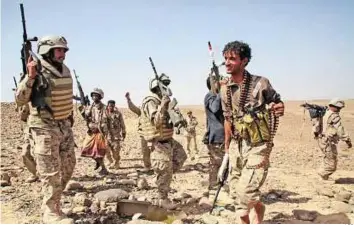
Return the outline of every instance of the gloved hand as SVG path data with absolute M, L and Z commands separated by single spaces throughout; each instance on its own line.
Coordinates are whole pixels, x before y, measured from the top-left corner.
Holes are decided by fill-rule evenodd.
M 217 181 L 220 182 L 224 181 L 225 177 L 224 179 L 224 174 L 228 168 L 230 172 L 229 154 L 227 153 L 225 153 L 223 159 L 222 163 L 219 169 L 217 177 Z
M 123 141 L 126 137 L 126 133 L 122 133 Z
M 348 146 L 348 148 L 352 148 L 352 145 L 351 140 L 347 140 L 349 141 L 346 141 L 346 143 Z

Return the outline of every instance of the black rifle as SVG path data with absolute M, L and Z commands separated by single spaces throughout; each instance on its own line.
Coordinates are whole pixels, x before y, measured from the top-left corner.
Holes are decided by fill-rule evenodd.
M 215 85 L 215 81 L 218 85 L 218 89 L 220 88 L 219 86 L 219 82 L 221 78 L 219 71 L 219 67 L 225 64 L 224 61 L 222 64 L 218 65 L 216 65 L 214 57 L 214 53 L 212 49 L 212 47 L 210 42 L 209 40 L 208 45 L 209 51 L 212 62 L 212 65 L 211 70 L 209 76 L 211 87 L 212 92 L 215 94 L 217 93 Z
M 83 89 L 79 81 L 78 80 L 78 75 L 77 77 L 76 72 L 77 71 L 73 70 L 77 85 L 77 87 L 79 91 L 80 96 L 79 97 L 77 96 L 73 96 L 73 99 L 79 101 L 80 101 L 81 105 L 85 106 L 90 105 L 90 101 L 87 94 L 86 97 L 83 90 Z
M 311 119 L 318 118 L 319 118 L 323 117 L 327 109 L 327 107 L 326 106 L 322 106 L 314 104 L 310 104 L 305 102 L 306 103 L 299 105 L 302 107 L 303 107 L 308 110 L 310 115 Z
M 14 85 L 15 83 L 15 88 L 11 89 L 14 91 L 18 90 L 17 89 L 17 82 L 15 77 L 13 75 Z
M 24 77 L 26 73 L 27 75 L 27 66 L 28 58 L 32 49 L 32 45 L 31 42 L 36 41 L 38 41 L 38 39 L 36 36 L 32 38 L 28 38 L 27 34 L 25 17 L 23 3 L 20 3 L 20 8 L 22 21 L 23 31 L 23 40 L 21 52 L 21 56 L 22 68 L 23 72 L 21 77 L 21 81 Z
M 212 213 L 216 203 L 219 193 L 221 189 L 224 185 L 227 179 L 229 172 L 229 160 L 227 163 L 227 167 L 223 174 L 222 179 L 223 180 L 219 181 L 219 186 L 216 193 L 213 203 L 212 207 L 209 213 L 210 214 Z

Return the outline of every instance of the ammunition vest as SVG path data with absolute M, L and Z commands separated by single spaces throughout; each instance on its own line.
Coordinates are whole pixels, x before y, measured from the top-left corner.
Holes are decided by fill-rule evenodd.
M 45 79 L 46 85 L 47 86 L 42 96 L 45 99 L 32 99 L 32 104 L 31 115 L 37 116 L 48 119 L 61 120 L 69 118 L 73 110 L 73 102 L 72 98 L 73 94 L 73 81 L 69 70 L 63 63 L 63 72 L 61 73 L 55 68 L 47 62 L 41 58 L 41 63 L 43 68 L 42 73 Z M 47 110 L 42 109 L 38 112 L 34 106 L 36 105 L 35 101 L 44 101 L 47 106 L 51 109 L 52 113 Z
M 269 121 L 269 114 L 268 110 L 262 110 L 264 111 L 260 111 L 253 114 L 246 113 L 243 117 L 235 119 L 234 120 L 235 127 L 238 132 L 243 139 L 247 141 L 251 144 L 257 144 L 267 142 L 271 140 L 271 136 L 269 126 L 268 127 Z
M 156 105 L 160 105 L 161 101 L 158 97 L 154 96 L 147 96 L 143 101 L 142 106 L 141 115 L 139 118 L 139 126 L 138 133 L 142 136 L 143 136 L 145 140 L 150 142 L 155 141 L 159 141 L 168 140 L 172 138 L 173 136 L 173 125 L 170 121 L 169 114 L 168 115 L 167 111 L 161 124 L 156 124 L 152 121 L 151 121 L 149 117 L 144 110 L 145 104 L 150 101 L 153 101 Z

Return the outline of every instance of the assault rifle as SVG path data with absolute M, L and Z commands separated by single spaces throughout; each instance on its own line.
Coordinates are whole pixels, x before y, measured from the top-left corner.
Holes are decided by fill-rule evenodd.
M 305 102 L 299 106 L 303 107 L 309 111 L 310 117 L 311 119 L 323 117 L 327 109 L 327 107 L 326 106 L 322 106 L 314 104 L 310 104 Z
M 77 86 L 77 87 L 79 91 L 80 96 L 75 96 L 74 94 L 73 99 L 75 99 L 73 100 L 80 101 L 81 105 L 84 106 L 90 105 L 90 101 L 87 94 L 86 97 L 83 90 L 83 89 L 79 81 L 78 80 L 78 75 L 77 77 L 76 72 L 77 71 L 73 70 Z
M 211 90 L 215 95 L 220 88 L 220 86 L 219 82 L 221 78 L 219 71 L 219 67 L 225 65 L 225 62 L 221 63 L 220 65 L 216 65 L 214 57 L 214 53 L 210 42 L 209 40 L 208 45 L 209 51 L 212 63 L 211 72 L 210 70 L 209 77 L 211 86 Z M 216 89 L 215 85 L 215 81 L 218 86 L 217 87 Z
M 210 214 L 212 214 L 214 208 L 219 194 L 221 189 L 224 185 L 228 177 L 229 171 L 229 160 L 227 163 L 227 167 L 223 174 L 222 179 L 223 180 L 219 181 L 219 185 L 214 199 L 212 207 L 209 213 Z
M 181 112 L 176 107 L 178 103 L 176 99 L 174 97 L 170 102 L 168 108 L 168 112 L 170 116 L 170 118 L 174 127 L 186 127 L 186 122 Z M 160 81 L 159 77 L 154 64 L 151 57 L 149 57 L 150 62 L 154 72 L 157 83 L 162 95 L 165 96 L 170 96 L 172 95 L 172 91 Z
M 21 79 L 22 80 L 27 73 L 27 64 L 30 53 L 31 49 L 32 51 L 32 46 L 31 42 L 36 41 L 38 41 L 38 39 L 35 35 L 33 38 L 28 38 L 27 33 L 25 17 L 23 3 L 20 3 L 20 8 L 22 21 L 23 31 L 23 40 L 21 52 L 21 56 L 22 68 L 23 71 Z

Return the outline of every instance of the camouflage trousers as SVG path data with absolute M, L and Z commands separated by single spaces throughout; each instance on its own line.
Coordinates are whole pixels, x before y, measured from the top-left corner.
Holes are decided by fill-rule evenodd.
M 121 145 L 120 140 L 108 140 L 108 151 L 106 151 L 106 156 L 108 160 L 111 164 L 114 163 L 114 165 L 120 166 L 119 165 L 120 159 L 120 155 Z
M 37 176 L 36 164 L 33 154 L 31 146 L 31 134 L 28 127 L 26 123 L 24 121 L 23 128 L 24 142 L 22 146 L 22 151 L 21 155 L 23 163 L 28 170 L 33 176 Z
M 62 193 L 71 177 L 76 163 L 76 159 L 74 149 L 74 138 L 69 119 L 64 121 L 56 122 L 45 128 L 31 127 L 30 130 L 33 142 L 32 144 L 37 166 L 37 170 L 42 183 L 42 189 L 43 197 L 42 210 L 44 210 L 44 214 L 53 213 L 58 213 L 58 207 L 60 207 L 60 201 Z
M 269 149 L 266 144 L 260 144 L 253 147 L 247 144 L 247 142 L 243 141 L 239 143 L 232 141 L 229 150 L 231 169 L 229 179 L 230 196 L 235 202 L 235 207 L 239 216 L 247 216 L 255 204 L 259 202 L 261 193 L 260 190 L 267 176 L 269 164 L 268 156 L 269 154 Z
M 158 191 L 159 197 L 160 199 L 164 199 L 168 197 L 168 194 L 170 190 L 170 186 L 172 179 L 173 173 L 177 172 L 183 165 L 187 158 L 185 151 L 180 143 L 173 139 L 163 143 L 159 142 L 154 142 L 151 147 L 151 152 L 152 168 L 157 176 L 156 179 L 156 183 Z
M 196 133 L 187 133 L 186 136 L 186 144 L 187 142 L 186 148 L 189 154 L 191 153 L 190 147 L 191 143 L 192 139 L 193 140 L 194 150 L 194 154 L 198 154 L 198 151 L 196 139 Z
M 318 173 L 321 177 L 327 177 L 334 173 L 336 171 L 337 165 L 337 154 L 338 156 L 337 148 L 337 144 L 326 139 L 327 138 L 323 138 L 319 140 L 319 146 L 323 154 L 322 163 Z
M 146 140 L 141 136 L 140 139 L 140 145 L 143 157 L 143 163 L 145 168 L 151 168 L 151 152 L 149 148 Z
M 217 178 L 218 171 L 223 159 L 224 153 L 224 144 L 209 144 L 208 146 L 207 144 L 209 159 L 209 190 L 216 190 L 218 185 Z

